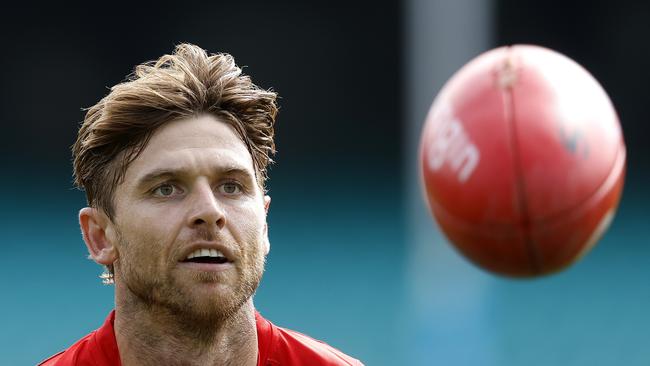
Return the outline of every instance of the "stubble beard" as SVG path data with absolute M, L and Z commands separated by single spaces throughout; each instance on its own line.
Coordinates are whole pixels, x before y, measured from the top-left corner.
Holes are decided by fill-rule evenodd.
M 229 324 L 236 316 L 241 308 L 254 294 L 260 283 L 265 267 L 265 256 L 259 249 L 240 259 L 240 265 L 235 269 L 238 274 L 236 281 L 228 287 L 233 289 L 227 293 L 214 294 L 209 297 L 200 297 L 188 287 L 193 285 L 216 284 L 224 279 L 217 273 L 199 272 L 182 282 L 173 276 L 173 270 L 165 270 L 161 273 L 152 273 L 130 260 L 117 260 L 115 267 L 116 281 L 122 281 L 130 294 L 128 301 L 130 305 L 160 317 L 160 321 L 166 321 L 177 325 L 177 330 L 192 336 L 195 340 L 206 344 L 211 342 L 216 329 Z M 147 253 L 134 253 L 134 246 L 118 231 L 118 238 L 123 249 L 122 258 L 133 258 Z

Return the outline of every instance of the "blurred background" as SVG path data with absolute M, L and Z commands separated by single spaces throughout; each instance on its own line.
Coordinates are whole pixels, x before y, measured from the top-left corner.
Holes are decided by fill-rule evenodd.
M 259 86 L 279 91 L 281 111 L 276 129 L 278 152 L 268 188 L 273 199 L 269 219 L 272 248 L 263 282 L 255 298 L 258 309 L 273 322 L 317 337 L 372 365 L 650 365 L 650 255 L 648 179 L 649 150 L 647 120 L 650 44 L 650 3 L 642 2 L 435 0 L 331 1 L 323 2 L 229 1 L 131 4 L 95 3 L 70 8 L 57 1 L 46 4 L 18 3 L 5 9 L 0 31 L 2 37 L 0 119 L 0 155 L 2 170 L 0 285 L 0 345 L 4 365 L 31 365 L 66 347 L 100 325 L 113 306 L 113 288 L 99 283 L 101 268 L 88 259 L 75 216 L 85 204 L 85 194 L 72 188 L 70 147 L 85 108 L 94 104 L 141 62 L 158 58 L 182 41 L 195 43 L 211 52 L 230 52 Z M 619 212 L 610 230 L 590 254 L 563 273 L 532 280 L 512 280 L 485 273 L 459 256 L 439 233 L 425 206 L 418 179 L 417 151 L 420 130 L 431 101 L 447 79 L 468 60 L 493 47 L 516 43 L 538 44 L 560 51 L 587 67 L 608 91 L 620 115 L 628 151 L 627 179 Z

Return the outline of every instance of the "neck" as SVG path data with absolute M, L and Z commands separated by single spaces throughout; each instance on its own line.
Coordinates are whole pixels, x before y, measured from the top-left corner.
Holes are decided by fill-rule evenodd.
M 116 308 L 114 328 L 121 360 L 123 366 L 196 365 L 257 365 L 257 336 L 253 303 L 250 298 L 234 315 L 227 319 L 200 321 L 161 307 L 144 304 L 134 295 L 127 292 L 121 296 L 116 285 Z

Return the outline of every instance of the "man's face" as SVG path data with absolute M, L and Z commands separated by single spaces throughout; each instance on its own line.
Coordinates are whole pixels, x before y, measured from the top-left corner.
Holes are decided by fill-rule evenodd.
M 119 257 L 114 263 L 116 288 L 123 287 L 149 305 L 160 305 L 176 313 L 194 318 L 227 318 L 252 296 L 260 281 L 269 247 L 266 223 L 266 214 L 269 198 L 264 196 L 256 181 L 252 159 L 245 145 L 230 126 L 211 116 L 170 122 L 155 133 L 142 153 L 127 169 L 123 183 L 117 187 L 114 198 L 116 215 L 113 221 L 113 238 Z

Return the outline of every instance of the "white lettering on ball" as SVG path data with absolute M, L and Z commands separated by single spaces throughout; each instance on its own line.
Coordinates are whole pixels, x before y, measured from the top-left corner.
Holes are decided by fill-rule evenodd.
M 457 175 L 458 182 L 464 183 L 469 179 L 476 168 L 480 160 L 480 153 L 478 149 L 469 138 L 463 128 L 461 121 L 454 117 L 451 113 L 448 108 L 442 108 L 437 114 L 433 116 L 433 130 L 431 133 L 432 138 L 427 155 L 428 163 L 429 168 L 434 172 L 440 170 L 446 162 Z

